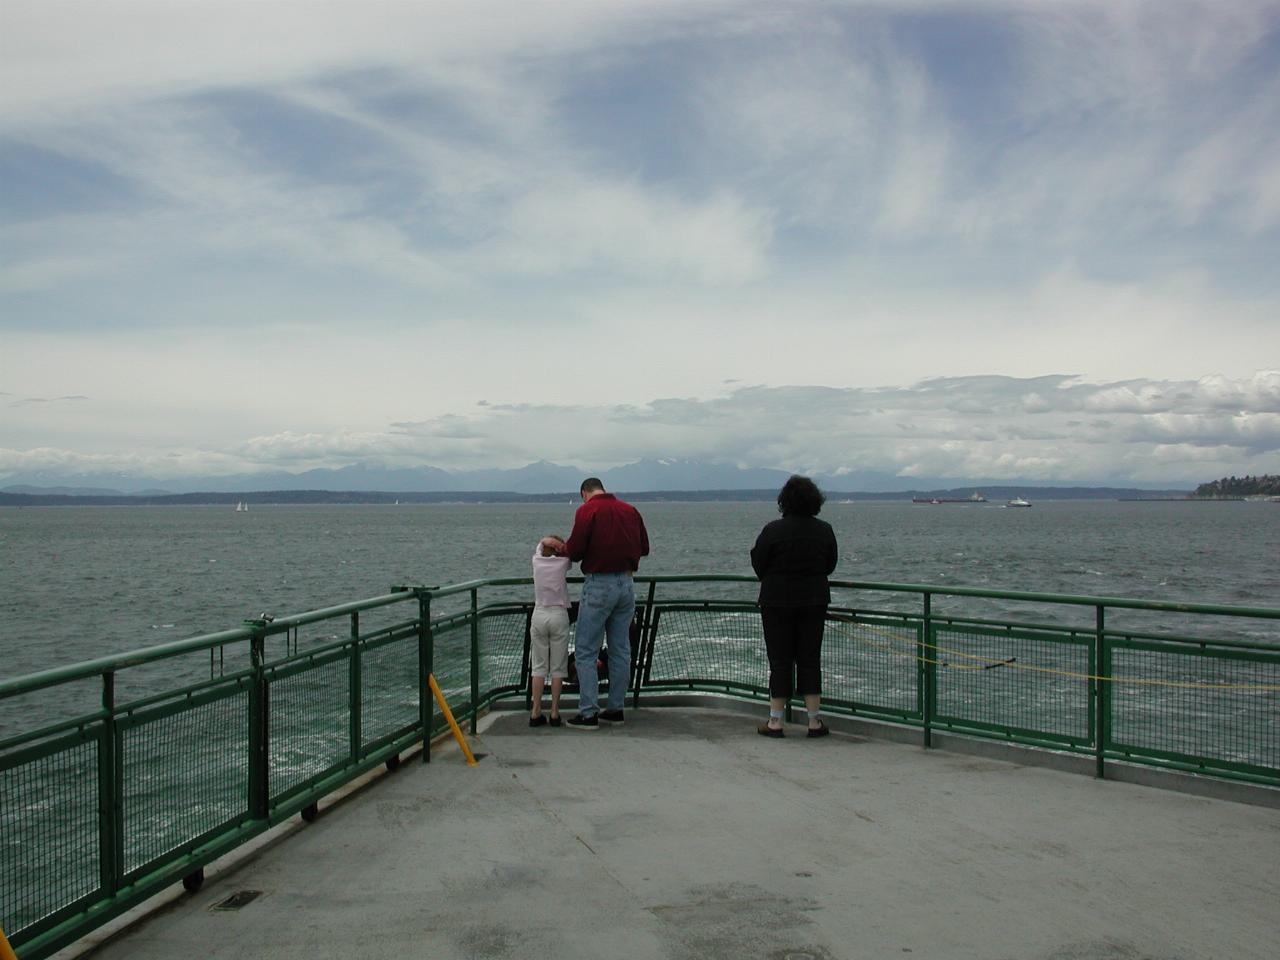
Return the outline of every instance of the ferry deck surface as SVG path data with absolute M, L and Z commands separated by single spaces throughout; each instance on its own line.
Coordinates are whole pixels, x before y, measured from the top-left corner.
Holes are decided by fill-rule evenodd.
M 1280 808 L 1121 782 L 867 735 L 867 725 L 831 717 L 832 737 L 810 741 L 797 723 L 781 741 L 755 735 L 760 709 L 725 702 L 718 706 L 628 708 L 625 725 L 590 733 L 529 726 L 520 710 L 490 712 L 470 741 L 482 760 L 470 768 L 450 742 L 433 747 L 431 764 L 409 761 L 321 804 L 316 822 L 284 824 L 248 854 L 214 868 L 198 893 L 171 895 L 169 906 L 138 921 L 97 932 L 94 960 L 401 958 L 444 960 L 608 957 L 629 960 L 965 960 L 1195 960 L 1271 960 L 1280 941 Z M 259 893 L 238 909 L 218 908 L 236 893 Z M 84 956 L 84 943 L 57 956 Z

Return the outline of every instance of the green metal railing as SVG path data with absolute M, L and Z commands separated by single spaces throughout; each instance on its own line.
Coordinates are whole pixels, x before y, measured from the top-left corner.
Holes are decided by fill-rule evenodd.
M 71 687 L 95 684 L 94 704 L 0 740 L 0 923 L 22 960 L 46 956 L 177 881 L 198 887 L 204 865 L 295 814 L 313 818 L 318 800 L 382 763 L 394 768 L 402 752 L 420 741 L 427 762 L 432 738 L 446 728 L 425 691 L 427 674 L 434 673 L 455 714 L 472 722 L 496 700 L 527 697 L 529 615 L 528 578 L 478 580 L 442 588 L 397 587 L 383 596 L 289 617 L 247 620 L 240 628 L 0 682 L 0 705 L 55 702 Z M 1118 760 L 1280 787 L 1280 640 L 1272 629 L 1280 610 L 837 580 L 823 647 L 823 710 L 919 727 L 926 747 L 939 730 L 1088 755 L 1099 777 Z M 767 665 L 752 577 L 707 575 L 639 578 L 629 693 L 634 705 L 655 694 L 694 691 L 751 700 L 767 700 Z M 207 676 L 176 686 L 164 676 L 193 657 L 208 658 Z M 135 675 L 159 676 L 161 688 L 123 693 Z M 1155 629 L 1121 629 L 1126 614 L 1156 619 Z M 968 605 L 993 603 L 1005 612 L 979 615 Z M 1223 637 L 1251 624 L 1258 639 Z M 318 634 L 314 642 L 300 643 L 304 629 Z

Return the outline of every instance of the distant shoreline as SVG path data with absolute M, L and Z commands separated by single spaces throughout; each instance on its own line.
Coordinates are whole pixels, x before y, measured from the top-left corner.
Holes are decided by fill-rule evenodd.
M 274 490 L 229 493 L 216 492 L 152 495 L 80 495 L 0 492 L 0 506 L 111 506 L 256 505 L 380 505 L 568 503 L 577 505 L 577 491 L 537 494 L 494 491 L 457 491 L 405 492 L 303 490 Z M 1018 487 L 982 487 L 988 506 L 998 506 L 1002 501 L 1020 496 L 1036 500 L 1205 501 L 1184 491 L 1099 487 Z M 777 498 L 775 489 L 728 490 L 619 491 L 619 495 L 633 502 L 768 502 Z M 900 502 L 922 497 L 967 498 L 973 491 L 970 487 L 946 490 L 908 490 L 893 492 L 826 491 L 828 504 L 850 502 Z

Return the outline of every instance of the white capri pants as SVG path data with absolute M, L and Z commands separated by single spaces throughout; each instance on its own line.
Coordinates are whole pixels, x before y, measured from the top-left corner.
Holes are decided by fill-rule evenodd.
M 530 627 L 530 665 L 532 677 L 568 678 L 567 663 L 569 632 L 569 618 L 567 608 L 556 606 L 534 606 Z

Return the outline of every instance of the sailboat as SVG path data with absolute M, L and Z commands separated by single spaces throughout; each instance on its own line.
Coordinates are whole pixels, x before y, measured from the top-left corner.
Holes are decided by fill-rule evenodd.
M 249 508 L 245 502 L 241 501 L 236 504 L 235 512 L 247 512 Z

